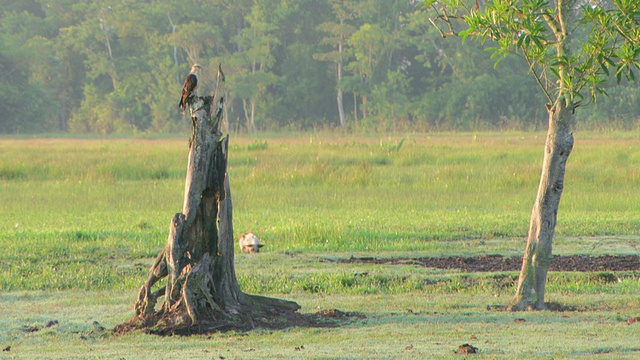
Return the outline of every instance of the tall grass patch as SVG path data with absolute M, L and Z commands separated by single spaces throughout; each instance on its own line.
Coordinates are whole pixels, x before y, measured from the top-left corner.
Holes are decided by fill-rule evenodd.
M 542 163 L 544 137 L 540 134 L 505 134 L 444 134 L 410 135 L 394 138 L 309 136 L 294 138 L 231 138 L 229 167 L 236 233 L 255 231 L 266 245 L 263 251 L 278 253 L 331 252 L 410 252 L 423 255 L 488 253 L 492 251 L 521 253 Z M 0 256 L 0 283 L 3 289 L 72 288 L 135 288 L 134 277 L 143 278 L 138 269 L 125 269 L 121 265 L 153 257 L 165 243 L 171 217 L 182 209 L 188 140 L 128 140 L 0 139 L 0 205 L 5 221 L 0 224 L 0 242 L 5 250 Z M 632 236 L 640 233 L 640 202 L 636 201 L 640 186 L 636 166 L 640 153 L 639 139 L 631 137 L 609 139 L 596 136 L 577 140 L 569 162 L 556 233 L 560 251 L 599 252 L 563 238 L 588 236 Z M 356 287 L 366 287 L 365 279 L 354 279 Z

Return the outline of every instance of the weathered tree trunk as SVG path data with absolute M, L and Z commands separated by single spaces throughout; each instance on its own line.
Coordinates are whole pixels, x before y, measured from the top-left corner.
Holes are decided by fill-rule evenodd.
M 148 279 L 140 289 L 135 306 L 135 317 L 130 322 L 136 327 L 163 327 L 172 331 L 176 329 L 191 329 L 197 324 L 197 331 L 209 331 L 228 325 L 236 326 L 244 324 L 249 328 L 254 327 L 252 317 L 263 313 L 294 312 L 301 307 L 293 302 L 247 295 L 240 290 L 234 270 L 234 247 L 232 217 L 232 205 L 229 179 L 227 173 L 228 137 L 224 137 L 220 131 L 224 92 L 222 88 L 224 76 L 220 70 L 215 95 L 202 97 L 193 96 L 189 101 L 194 130 L 190 140 L 183 212 L 175 215 L 171 222 L 167 244 L 159 254 L 151 268 Z M 166 276 L 166 284 L 153 289 L 156 284 Z M 156 302 L 164 295 L 164 302 L 156 310 Z
M 573 147 L 573 136 L 570 130 L 573 119 L 573 105 L 566 106 L 565 99 L 561 98 L 549 110 L 549 126 L 546 140 L 544 158 L 538 192 L 532 211 L 527 243 L 517 289 L 515 297 L 507 307 L 512 310 L 545 309 L 544 296 L 547 273 L 552 260 L 552 244 L 560 200 L 564 185 L 564 179 L 566 164 Z

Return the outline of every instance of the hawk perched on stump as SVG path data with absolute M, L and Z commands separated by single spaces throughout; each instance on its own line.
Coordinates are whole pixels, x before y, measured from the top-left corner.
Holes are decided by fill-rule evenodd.
M 184 113 L 187 103 L 188 98 L 193 94 L 198 87 L 198 76 L 199 72 L 202 68 L 201 64 L 195 63 L 192 67 L 188 75 L 185 80 L 182 92 L 182 96 L 180 101 L 179 106 L 181 110 L 181 113 Z

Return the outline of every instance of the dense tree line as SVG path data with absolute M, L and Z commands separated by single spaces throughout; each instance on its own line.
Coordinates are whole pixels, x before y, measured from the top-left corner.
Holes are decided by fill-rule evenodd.
M 520 60 L 507 58 L 495 69 L 493 60 L 485 56 L 485 45 L 442 38 L 415 0 L 152 0 L 142 1 L 120 0 L 6 0 L 0 6 L 0 133 L 59 131 L 95 134 L 181 131 L 189 122 L 182 120 L 177 107 L 182 83 L 193 61 L 204 65 L 204 78 L 211 83 L 220 63 L 228 77 L 227 111 L 230 130 L 253 132 L 263 130 L 328 128 L 343 126 L 370 131 L 508 129 L 538 129 L 546 127 L 546 114 L 540 112 L 544 101 Z M 610 96 L 579 115 L 581 126 L 634 128 L 640 118 L 640 90 L 633 84 L 605 87 Z

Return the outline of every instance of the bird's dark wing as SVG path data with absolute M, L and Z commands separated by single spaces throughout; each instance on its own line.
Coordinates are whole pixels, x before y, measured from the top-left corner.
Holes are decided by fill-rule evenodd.
M 185 80 L 182 92 L 182 95 L 181 100 L 179 104 L 180 109 L 184 111 L 184 107 L 185 108 L 187 104 L 187 100 L 197 86 L 197 84 L 198 80 L 196 75 L 192 73 L 190 74 L 189 74 Z

